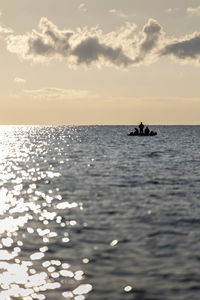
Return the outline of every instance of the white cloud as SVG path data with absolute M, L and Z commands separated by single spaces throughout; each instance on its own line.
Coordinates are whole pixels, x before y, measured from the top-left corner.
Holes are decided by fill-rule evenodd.
M 121 18 L 126 18 L 129 16 L 120 10 L 112 9 L 110 9 L 109 12 L 110 13 L 115 15 Z
M 18 77 L 14 78 L 14 80 L 15 83 L 20 83 L 25 84 L 26 82 L 26 80 L 22 78 Z
M 9 34 L 13 32 L 13 30 L 9 28 L 3 27 L 0 25 L 0 35 L 3 34 Z
M 180 8 L 168 8 L 166 11 L 167 14 L 174 14 L 178 12 L 179 10 L 180 12 Z
M 48 100 L 49 99 L 68 100 L 77 100 L 93 98 L 98 97 L 89 91 L 85 90 L 62 89 L 61 88 L 49 87 L 46 88 L 31 90 L 23 90 L 22 93 L 32 98 L 39 99 L 44 99 Z
M 87 12 L 86 4 L 85 3 L 81 3 L 78 7 L 78 9 L 84 12 Z
M 6 27 L 4 27 L 0 25 L 0 37 L 2 35 L 6 35 L 11 33 L 14 31 L 10 28 Z M 0 8 L 0 18 L 2 14 L 2 11 Z
M 189 15 L 193 15 L 200 16 L 200 6 L 192 8 L 187 8 L 187 12 Z

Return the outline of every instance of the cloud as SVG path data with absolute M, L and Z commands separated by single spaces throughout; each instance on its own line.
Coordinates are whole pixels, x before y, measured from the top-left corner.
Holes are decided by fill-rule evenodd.
M 180 8 L 168 8 L 165 12 L 168 14 L 174 14 L 178 12 L 179 10 L 180 12 Z
M 105 65 L 107 61 L 108 62 L 119 67 L 127 67 L 138 64 L 151 62 L 151 61 L 156 59 L 155 53 L 158 49 L 165 34 L 161 26 L 157 21 L 153 19 L 149 19 L 147 23 L 143 28 L 142 32 L 138 36 L 134 37 L 133 32 L 137 26 L 126 22 L 126 27 L 121 32 L 121 36 L 119 35 L 118 43 L 116 43 L 117 39 L 117 34 L 109 33 L 106 38 L 102 38 L 100 33 L 99 38 L 96 36 L 86 38 L 88 39 L 83 39 L 72 52 L 72 55 L 76 56 L 76 64 L 84 63 L 88 65 L 95 62 L 103 61 Z M 123 45 L 124 47 L 120 46 Z
M 110 9 L 109 12 L 110 13 L 117 16 L 121 18 L 127 18 L 128 16 L 128 15 L 124 13 L 120 10 L 112 9 Z
M 50 100 L 48 99 L 67 100 L 77 100 L 93 98 L 98 97 L 89 91 L 85 90 L 62 89 L 61 88 L 49 87 L 46 88 L 31 90 L 23 90 L 22 93 L 29 97 L 37 99 L 43 99 Z
M 0 35 L 2 34 L 6 34 L 6 35 L 11 33 L 14 31 L 10 28 L 2 27 L 0 24 Z
M 17 53 L 22 59 L 28 59 L 41 61 L 45 61 L 45 59 L 50 58 L 67 56 L 70 49 L 69 39 L 73 32 L 63 30 L 59 30 L 56 25 L 55 25 L 46 18 L 41 18 L 39 25 L 40 32 L 34 30 L 26 35 L 20 35 L 16 36 L 12 35 L 8 37 L 7 42 L 7 47 L 9 51 L 13 53 Z
M 189 15 L 193 15 L 200 16 L 200 6 L 193 8 L 187 8 L 187 12 Z
M 126 34 L 130 34 L 135 29 L 135 25 L 131 25 L 127 23 L 126 28 L 123 28 L 124 32 L 123 34 L 119 30 L 119 36 L 117 37 L 116 33 L 112 32 L 108 34 L 104 35 L 102 31 L 98 27 L 88 29 L 87 27 L 79 28 L 75 31 L 69 30 L 61 30 L 54 24 L 46 18 L 41 18 L 39 25 L 39 31 L 35 30 L 25 35 L 10 35 L 7 40 L 7 48 L 10 52 L 18 54 L 21 59 L 28 59 L 37 62 L 49 61 L 51 59 L 60 59 L 67 58 L 69 64 L 74 66 L 82 64 L 88 65 L 95 63 L 100 66 L 102 64 L 111 64 L 119 67 L 121 66 L 125 67 L 132 63 L 132 59 L 126 53 L 126 49 L 121 46 L 122 44 L 127 45 L 126 40 L 123 44 L 123 40 L 127 38 Z
M 195 62 L 199 64 L 200 62 L 200 33 L 195 33 L 182 38 L 184 39 L 177 40 L 173 40 L 169 42 L 168 43 L 160 52 L 161 56 L 171 55 L 172 56 L 185 62 L 189 62 L 191 61 Z
M 87 12 L 86 4 L 85 3 L 81 3 L 78 7 L 78 9 L 84 12 Z
M 11 33 L 14 31 L 10 28 L 6 27 L 4 27 L 0 25 L 0 38 L 2 35 L 6 35 Z M 0 18 L 2 14 L 2 11 L 0 8 Z
M 134 60 L 134 63 L 140 63 L 144 61 L 145 61 L 146 58 L 150 59 L 151 62 L 154 57 L 155 60 L 155 55 L 151 55 L 153 51 L 158 49 L 159 47 L 159 41 L 160 43 L 162 37 L 164 37 L 164 32 L 161 26 L 157 21 L 153 19 L 149 19 L 148 23 L 144 26 L 142 33 L 143 34 L 143 38 L 138 48 L 139 50 L 139 52 L 137 56 Z
M 86 27 L 80 28 L 73 30 L 67 29 L 61 30 L 48 19 L 43 17 L 40 21 L 38 29 L 23 35 L 17 35 L 11 34 L 6 38 L 8 51 L 16 54 L 23 60 L 30 60 L 34 62 L 48 62 L 54 59 L 62 61 L 65 60 L 68 66 L 76 68 L 81 65 L 88 67 L 91 66 L 101 67 L 106 66 L 114 66 L 118 68 L 127 68 L 143 64 L 149 64 L 154 62 L 164 56 L 171 56 L 183 62 L 189 62 L 200 63 L 200 32 L 193 33 L 184 37 L 175 39 L 167 36 L 159 22 L 153 19 L 149 19 L 140 32 L 136 32 L 137 27 L 134 23 L 126 22 L 124 26 L 115 31 L 104 33 L 98 26 L 90 28 Z
M 94 37 L 90 37 L 85 40 L 82 41 L 77 47 L 73 49 L 72 53 L 76 58 L 76 63 L 79 64 L 84 63 L 88 65 L 89 65 L 94 62 L 98 62 L 101 58 L 105 60 L 106 61 L 108 61 L 114 65 L 118 66 L 122 66 L 126 67 L 132 63 L 132 59 L 125 55 L 122 49 L 123 48 L 117 47 L 119 48 L 113 48 L 104 44 L 99 42 L 98 38 Z
M 26 82 L 26 80 L 22 78 L 18 77 L 14 78 L 14 80 L 15 83 L 20 83 L 25 84 Z

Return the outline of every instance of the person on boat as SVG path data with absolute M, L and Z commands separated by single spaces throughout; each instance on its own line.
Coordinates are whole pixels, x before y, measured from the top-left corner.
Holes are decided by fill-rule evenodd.
M 139 135 L 139 131 L 138 128 L 135 128 L 134 135 Z
M 144 134 L 143 133 L 144 126 L 142 122 L 141 122 L 139 126 L 138 125 L 140 132 L 140 134 Z
M 157 132 L 151 131 L 150 131 L 149 135 L 152 136 L 157 135 Z
M 146 126 L 145 130 L 144 131 L 145 135 L 149 135 L 150 133 L 150 131 L 148 127 Z

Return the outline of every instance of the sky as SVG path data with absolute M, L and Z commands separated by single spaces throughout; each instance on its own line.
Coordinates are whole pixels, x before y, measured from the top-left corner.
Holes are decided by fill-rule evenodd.
M 9 124 L 96 125 L 126 125 L 137 124 L 141 121 L 146 124 L 163 125 L 195 125 L 200 124 L 200 85 L 199 81 L 200 67 L 200 2 L 196 0 L 96 0 L 41 0 L 0 0 L 0 124 L 5 125 Z

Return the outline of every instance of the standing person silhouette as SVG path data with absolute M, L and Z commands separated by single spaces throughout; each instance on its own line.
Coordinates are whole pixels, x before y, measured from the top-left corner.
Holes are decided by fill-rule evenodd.
M 141 122 L 139 126 L 138 125 L 140 132 L 140 134 L 144 134 L 143 133 L 144 126 L 142 122 Z

